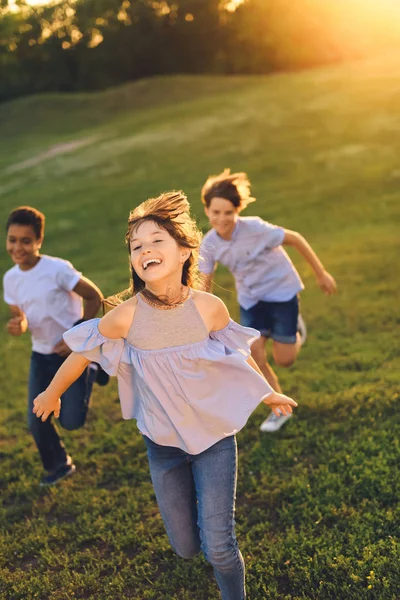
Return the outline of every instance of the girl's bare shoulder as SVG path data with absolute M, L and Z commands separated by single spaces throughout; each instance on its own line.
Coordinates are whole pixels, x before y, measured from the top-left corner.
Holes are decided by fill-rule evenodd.
M 219 298 L 213 294 L 204 291 L 193 289 L 192 291 L 194 302 L 195 300 L 196 305 L 204 305 L 210 307 L 216 308 L 222 304 L 224 305 L 223 301 Z
M 229 321 L 229 313 L 227 308 L 222 300 L 216 296 L 212 294 L 198 290 L 193 290 L 193 297 L 196 307 L 209 330 L 209 331 L 213 331 L 224 328 Z
M 127 335 L 133 319 L 137 305 L 137 298 L 134 296 L 111 309 L 101 320 L 99 326 L 99 331 L 106 337 L 113 339 L 123 338 Z

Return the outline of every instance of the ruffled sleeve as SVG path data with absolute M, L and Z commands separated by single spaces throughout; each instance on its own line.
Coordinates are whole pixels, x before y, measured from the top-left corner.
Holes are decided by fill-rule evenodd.
M 81 354 L 86 358 L 99 364 L 109 375 L 114 376 L 117 374 L 118 368 L 125 345 L 125 341 L 123 338 L 115 339 L 106 338 L 99 332 L 98 325 L 100 319 L 96 318 L 82 323 L 65 332 L 63 335 L 64 340 L 73 352 Z
M 240 353 L 247 358 L 250 354 L 250 347 L 254 341 L 260 337 L 260 333 L 255 329 L 243 326 L 230 319 L 228 325 L 224 328 L 220 330 L 210 332 L 210 338 L 221 342 L 226 348 L 232 352 L 236 352 Z

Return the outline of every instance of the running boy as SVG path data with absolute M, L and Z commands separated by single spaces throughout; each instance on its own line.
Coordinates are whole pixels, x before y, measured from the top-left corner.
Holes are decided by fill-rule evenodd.
M 203 290 L 211 291 L 214 270 L 220 262 L 234 275 L 240 308 L 240 324 L 259 330 L 261 336 L 251 347 L 252 356 L 269 383 L 277 392 L 282 393 L 278 378 L 267 361 L 266 342 L 270 337 L 273 341 L 273 357 L 277 365 L 287 367 L 293 364 L 306 335 L 305 326 L 299 314 L 298 294 L 304 287 L 299 275 L 282 245 L 293 246 L 312 267 L 321 290 L 328 295 L 336 292 L 336 284 L 304 237 L 297 233 L 269 223 L 258 217 L 239 217 L 242 210 L 255 200 L 250 194 L 250 181 L 245 173 L 232 173 L 227 169 L 218 175 L 209 177 L 202 188 L 202 201 L 212 229 L 205 235 L 201 246 L 199 268 L 205 277 Z M 292 414 L 277 416 L 272 412 L 261 425 L 260 430 L 269 432 L 278 430 Z
M 12 315 L 7 324 L 7 330 L 12 335 L 19 336 L 29 329 L 32 335 L 32 349 L 28 393 L 28 425 L 39 451 L 46 473 L 41 480 L 41 485 L 50 485 L 75 472 L 75 466 L 67 453 L 51 420 L 44 423 L 32 413 L 33 399 L 47 387 L 58 369 L 70 352 L 62 337 L 63 333 L 77 323 L 93 318 L 100 307 L 102 295 L 99 289 L 89 280 L 76 271 L 68 261 L 40 254 L 44 233 L 45 216 L 34 208 L 27 206 L 17 208 L 10 213 L 6 225 L 6 249 L 15 265 L 5 273 L 3 281 L 4 299 L 9 306 Z M 60 422 L 65 429 L 72 430 L 79 428 L 85 423 L 93 382 L 99 376 L 98 382 L 104 385 L 108 380 L 108 376 L 93 363 L 65 393 L 63 407 L 60 416 Z M 82 297 L 86 303 L 82 312 Z

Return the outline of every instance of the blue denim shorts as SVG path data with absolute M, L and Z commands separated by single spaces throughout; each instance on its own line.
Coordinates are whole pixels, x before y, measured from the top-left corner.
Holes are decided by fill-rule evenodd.
M 297 325 L 299 310 L 299 300 L 297 295 L 290 300 L 285 302 L 268 302 L 260 301 L 254 306 L 247 310 L 240 306 L 240 323 L 244 326 L 253 328 L 259 331 L 262 336 L 270 338 L 278 342 L 286 344 L 296 344 Z

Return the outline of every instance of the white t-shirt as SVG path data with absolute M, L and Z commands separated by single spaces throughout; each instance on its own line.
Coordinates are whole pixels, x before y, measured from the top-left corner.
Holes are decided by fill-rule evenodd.
M 304 287 L 299 275 L 289 257 L 281 245 L 285 234 L 284 229 L 262 220 L 258 217 L 238 217 L 234 231 L 230 240 L 223 240 L 213 228 L 204 236 L 200 250 L 199 270 L 206 275 L 214 272 L 216 264 L 220 263 L 229 269 L 235 279 L 239 303 L 246 311 L 260 301 L 271 302 L 285 302 L 291 299 Z
M 51 354 L 55 345 L 61 340 L 64 332 L 72 327 L 74 323 L 82 317 L 83 309 L 82 297 L 72 291 L 81 277 L 81 273 L 74 269 L 70 262 L 59 258 L 42 255 L 39 261 L 33 268 L 26 271 L 22 270 L 16 265 L 6 272 L 3 279 L 4 300 L 7 304 L 17 306 L 25 313 L 32 336 L 32 350 L 42 354 Z

